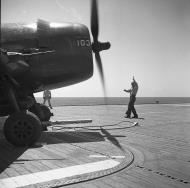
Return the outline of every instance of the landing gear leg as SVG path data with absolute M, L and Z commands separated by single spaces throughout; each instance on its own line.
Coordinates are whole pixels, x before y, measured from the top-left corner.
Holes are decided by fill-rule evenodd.
M 28 110 L 33 113 L 39 118 L 42 123 L 42 126 L 44 131 L 47 130 L 47 123 L 50 119 L 52 115 L 53 117 L 53 112 L 52 114 L 50 110 L 46 105 L 38 103 L 35 100 L 35 104 Z M 33 97 L 34 99 L 34 96 Z
M 28 110 L 38 116 L 41 121 L 49 121 L 51 117 L 52 115 L 53 117 L 53 113 L 51 113 L 51 112 L 47 106 L 43 104 L 37 103 L 36 103 Z
M 26 146 L 33 145 L 39 138 L 42 132 L 42 127 L 41 123 L 39 119 L 35 114 L 31 113 L 32 112 L 21 111 L 17 101 L 13 87 L 7 83 L 5 84 L 8 95 L 8 99 L 10 104 L 11 110 L 10 108 L 11 113 L 5 122 L 3 130 L 4 132 L 5 138 L 12 144 L 16 146 Z

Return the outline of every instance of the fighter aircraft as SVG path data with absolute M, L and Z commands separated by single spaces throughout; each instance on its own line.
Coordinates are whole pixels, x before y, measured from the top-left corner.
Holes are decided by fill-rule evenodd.
M 33 145 L 39 138 L 44 128 L 42 122 L 50 120 L 52 114 L 49 109 L 49 108 L 44 105 L 37 103 L 34 96 L 34 93 L 49 89 L 54 89 L 67 86 L 81 82 L 89 78 L 93 75 L 93 52 L 95 56 L 104 89 L 104 77 L 101 58 L 99 52 L 110 48 L 110 43 L 108 42 L 102 43 L 98 41 L 99 29 L 98 7 L 96 0 L 91 0 L 91 31 L 93 38 L 93 42 L 91 42 L 90 34 L 88 29 L 85 25 L 73 23 L 51 23 L 40 19 L 35 23 L 19 24 L 21 23 L 9 23 L 1 24 L 1 38 L 0 75 L 0 116 L 7 116 L 3 129 L 5 137 L 10 143 L 16 146 L 24 146 Z

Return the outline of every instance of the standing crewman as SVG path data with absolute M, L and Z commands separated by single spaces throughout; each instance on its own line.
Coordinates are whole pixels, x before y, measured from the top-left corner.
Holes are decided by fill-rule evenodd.
M 130 93 L 130 99 L 128 105 L 128 110 L 126 112 L 126 116 L 124 117 L 129 118 L 131 117 L 131 110 L 134 115 L 132 118 L 138 118 L 138 115 L 135 109 L 134 105 L 136 100 L 136 96 L 138 89 L 138 84 L 135 80 L 133 75 L 133 82 L 131 82 L 131 87 L 132 85 L 131 89 L 128 90 L 124 89 L 124 91 Z
M 43 104 L 47 103 L 45 102 L 48 101 L 48 104 L 51 109 L 52 109 L 51 102 L 50 103 L 51 97 L 51 91 L 49 90 L 45 90 L 43 93 L 43 97 L 44 101 Z

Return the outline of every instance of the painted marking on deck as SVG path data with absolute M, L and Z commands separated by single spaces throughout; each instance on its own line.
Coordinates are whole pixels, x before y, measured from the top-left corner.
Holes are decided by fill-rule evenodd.
M 120 164 L 121 163 L 112 159 L 108 159 L 110 160 L 105 160 L 97 162 L 82 164 L 83 165 L 78 165 L 62 168 L 45 171 L 28 174 L 14 177 L 8 178 L 0 179 L 0 185 L 4 185 L 4 187 L 9 188 L 13 188 L 31 185 L 39 183 L 42 183 L 54 180 L 63 179 L 61 178 L 66 178 L 78 175 L 95 172 L 112 168 Z
M 134 122 L 133 125 L 134 126 L 138 126 L 139 125 L 138 122 Z

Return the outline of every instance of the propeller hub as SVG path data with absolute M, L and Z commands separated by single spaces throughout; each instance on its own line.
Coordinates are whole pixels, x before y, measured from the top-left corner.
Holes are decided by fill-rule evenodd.
M 97 41 L 97 42 L 92 43 L 92 49 L 94 53 L 96 53 L 104 50 L 108 50 L 109 49 L 111 45 L 110 42 L 101 42 Z

